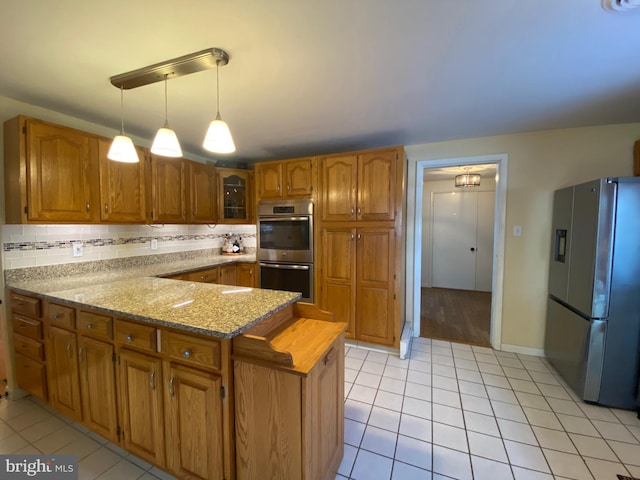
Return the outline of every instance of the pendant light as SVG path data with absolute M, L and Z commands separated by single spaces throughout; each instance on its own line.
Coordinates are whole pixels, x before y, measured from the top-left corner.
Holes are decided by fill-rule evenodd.
M 120 86 L 121 94 L 121 127 L 120 134 L 114 137 L 108 152 L 107 154 L 107 158 L 114 161 L 126 163 L 139 163 L 139 158 L 137 152 L 131 138 L 125 135 L 124 130 L 123 94 L 123 85 Z
M 214 153 L 226 154 L 235 152 L 236 148 L 228 126 L 221 118 L 219 108 L 219 68 L 221 60 L 219 57 L 216 61 L 216 91 L 217 111 L 216 118 L 210 124 L 206 133 L 202 148 Z M 224 64 L 228 64 L 228 55 Z
M 165 157 L 182 157 L 182 152 L 175 132 L 169 127 L 168 120 L 168 111 L 167 86 L 168 74 L 164 74 L 165 92 L 165 122 L 163 127 L 158 130 L 154 139 L 151 149 L 151 153 Z
M 481 176 L 478 174 L 473 174 L 469 173 L 470 168 L 465 168 L 465 173 L 455 177 L 455 187 L 475 187 L 480 185 Z

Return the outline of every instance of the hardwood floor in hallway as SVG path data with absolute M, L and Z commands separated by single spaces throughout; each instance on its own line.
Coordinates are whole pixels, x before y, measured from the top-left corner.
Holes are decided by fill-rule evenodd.
M 491 292 L 486 292 L 438 288 L 421 288 L 421 327 L 420 336 L 424 337 L 490 347 L 491 296 Z

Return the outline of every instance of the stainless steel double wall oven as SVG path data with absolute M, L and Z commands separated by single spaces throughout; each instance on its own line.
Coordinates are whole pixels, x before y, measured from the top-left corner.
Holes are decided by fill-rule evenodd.
M 311 199 L 291 200 L 260 202 L 257 209 L 257 257 L 259 264 L 260 288 L 273 289 L 301 292 L 303 301 L 313 302 L 313 203 Z

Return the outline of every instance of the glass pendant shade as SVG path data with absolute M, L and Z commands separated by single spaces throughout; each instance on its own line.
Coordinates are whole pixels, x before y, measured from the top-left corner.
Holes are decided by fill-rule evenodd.
M 222 121 L 218 113 L 215 120 L 211 121 L 209 126 L 203 143 L 203 147 L 210 152 L 224 154 L 235 152 L 236 148 L 228 126 L 226 122 Z
M 164 126 L 158 130 L 154 139 L 151 149 L 151 153 L 165 157 L 172 157 L 177 158 L 182 157 L 182 151 L 175 132 L 170 128 L 166 121 Z
M 113 161 L 125 163 L 139 163 L 139 158 L 137 152 L 131 138 L 127 137 L 124 132 L 124 117 L 123 94 L 123 85 L 120 86 L 121 100 L 121 129 L 120 134 L 115 137 L 114 138 L 107 154 L 107 158 Z
M 165 90 L 165 125 L 158 130 L 154 139 L 151 149 L 151 153 L 160 156 L 177 158 L 182 157 L 182 152 L 176 133 L 169 127 L 168 120 L 168 110 L 167 83 L 168 75 L 165 74 L 164 82 Z
M 121 134 L 114 137 L 107 155 L 107 158 L 114 161 L 125 163 L 139 163 L 139 158 L 136 149 L 130 137 Z

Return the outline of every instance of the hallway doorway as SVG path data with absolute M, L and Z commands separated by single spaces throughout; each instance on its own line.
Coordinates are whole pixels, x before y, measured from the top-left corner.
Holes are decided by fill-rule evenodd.
M 413 240 L 408 246 L 413 255 L 408 257 L 412 273 L 408 278 L 413 290 L 409 305 L 413 308 L 412 323 L 413 335 L 493 347 L 501 349 L 501 334 L 506 191 L 507 154 L 496 154 L 472 157 L 414 161 L 416 175 L 408 180 L 415 185 L 415 202 L 412 206 L 410 197 L 408 208 L 415 223 L 410 234 Z M 467 215 L 454 208 L 449 213 L 450 240 L 441 238 L 440 243 L 452 247 L 458 243 L 459 252 L 447 252 L 444 256 L 436 254 L 434 267 L 433 206 L 435 194 L 445 194 L 458 196 L 459 205 L 486 205 L 473 215 Z M 477 172 L 481 177 L 480 187 L 455 187 L 455 175 Z M 482 228 L 455 226 L 459 216 L 475 218 Z M 458 242 L 458 234 L 464 230 L 475 232 L 477 237 Z M 466 284 L 456 284 L 452 279 L 466 277 Z M 457 268 L 467 274 L 447 275 Z M 473 192 L 479 195 L 462 195 Z M 473 201 L 461 200 L 475 197 Z M 434 268 L 437 276 L 434 283 Z M 489 217 L 483 212 L 490 211 Z

